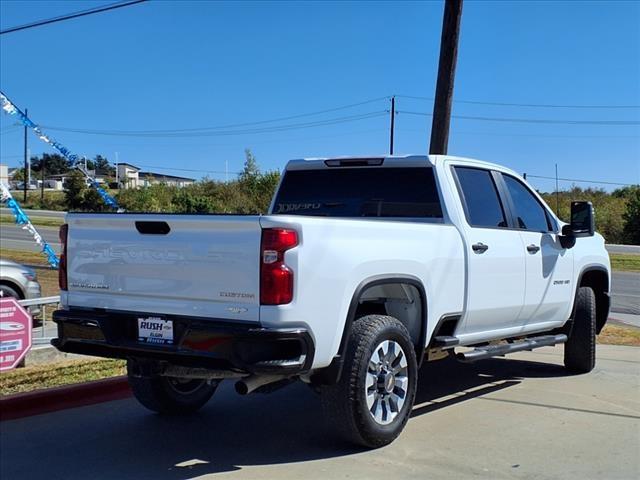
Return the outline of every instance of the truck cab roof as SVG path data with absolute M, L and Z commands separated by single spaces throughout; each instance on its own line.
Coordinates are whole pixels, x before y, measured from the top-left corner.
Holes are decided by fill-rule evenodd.
M 489 162 L 470 158 L 447 155 L 437 155 L 410 154 L 406 155 L 382 155 L 360 156 L 316 157 L 289 160 L 285 168 L 286 171 L 297 170 L 309 170 L 342 167 L 360 168 L 375 167 L 388 168 L 430 166 L 434 166 L 439 163 L 449 160 L 455 161 L 456 163 L 502 171 L 516 176 L 521 177 L 518 173 L 503 166 Z

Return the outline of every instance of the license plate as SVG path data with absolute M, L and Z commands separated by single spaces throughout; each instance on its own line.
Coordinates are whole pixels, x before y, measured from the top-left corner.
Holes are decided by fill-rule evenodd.
M 162 344 L 168 344 L 170 345 L 174 343 L 173 328 L 173 321 L 162 319 L 158 317 L 148 317 L 144 318 L 138 318 L 138 341 L 145 343 Z

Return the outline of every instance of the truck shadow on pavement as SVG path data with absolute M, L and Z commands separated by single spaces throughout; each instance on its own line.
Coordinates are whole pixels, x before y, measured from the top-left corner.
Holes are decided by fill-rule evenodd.
M 426 364 L 421 367 L 415 402 L 411 417 L 415 417 L 517 385 L 525 378 L 543 378 L 562 377 L 570 375 L 563 366 L 554 364 L 502 358 L 494 358 L 469 364 L 462 364 L 451 358 Z
M 234 394 L 232 382 L 222 385 L 208 405 L 196 415 L 181 417 L 163 417 L 146 412 L 133 398 L 2 423 L 1 427 L 0 478 L 93 479 L 182 479 L 238 470 L 247 467 L 284 464 L 346 456 L 363 451 L 337 441 L 324 425 L 319 399 L 309 388 L 299 383 L 268 395 L 257 394 L 241 397 Z M 450 360 L 425 364 L 421 371 L 414 417 L 517 384 L 525 377 L 554 377 L 566 374 L 563 368 L 556 365 L 514 360 L 494 359 L 467 366 Z M 34 452 L 40 452 L 36 461 L 33 456 Z

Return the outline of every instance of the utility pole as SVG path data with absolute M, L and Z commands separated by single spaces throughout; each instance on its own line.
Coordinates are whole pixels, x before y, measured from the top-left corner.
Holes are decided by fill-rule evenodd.
M 31 149 L 27 148 L 27 154 L 28 174 L 28 185 L 30 189 L 30 187 L 32 183 L 32 179 L 31 162 L 31 155 L 30 150 Z
M 25 124 L 24 129 L 24 175 L 23 182 L 24 190 L 23 203 L 27 203 L 27 192 L 28 184 L 27 186 L 28 164 L 28 160 L 27 137 L 27 127 Z M 28 110 L 29 109 L 25 108 L 25 116 L 29 115 L 28 114 Z
M 46 158 L 44 154 L 43 153 L 40 166 L 41 168 L 41 203 L 40 208 L 44 208 L 44 199 L 45 179 L 45 167 L 46 163 L 45 158 Z
M 556 162 L 555 167 L 555 176 L 556 204 L 556 215 L 559 215 L 559 196 L 558 175 L 558 166 Z
M 118 169 L 119 160 L 119 156 L 118 152 L 115 152 L 116 161 L 115 162 L 116 169 L 115 176 L 116 181 L 117 189 L 119 189 L 119 176 L 118 172 L 119 168 Z
M 394 151 L 394 132 L 395 110 L 395 96 L 392 96 L 391 99 L 390 123 L 390 155 L 393 155 Z
M 460 28 L 463 0 L 445 0 L 440 54 L 435 98 L 434 105 L 429 154 L 447 154 L 451 115 L 451 111 Z

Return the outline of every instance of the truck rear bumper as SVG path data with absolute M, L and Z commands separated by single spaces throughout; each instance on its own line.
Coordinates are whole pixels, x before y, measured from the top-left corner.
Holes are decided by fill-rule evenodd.
M 54 312 L 53 319 L 58 324 L 58 338 L 51 341 L 54 346 L 64 352 L 111 358 L 164 361 L 176 365 L 190 367 L 253 373 L 299 374 L 310 370 L 315 350 L 311 334 L 305 329 L 265 329 L 254 323 L 241 324 L 215 319 L 205 319 L 189 317 L 163 316 L 167 320 L 173 320 L 174 340 L 173 345 L 162 345 L 139 342 L 137 318 L 158 315 L 133 312 L 83 310 L 59 310 Z

